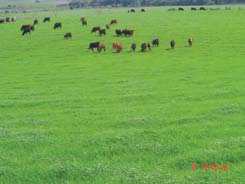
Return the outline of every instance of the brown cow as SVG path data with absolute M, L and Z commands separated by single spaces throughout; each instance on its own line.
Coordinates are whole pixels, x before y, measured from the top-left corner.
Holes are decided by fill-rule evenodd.
M 10 17 L 6 17 L 5 22 L 10 22 Z
M 97 48 L 97 51 L 100 52 L 101 52 L 102 48 L 105 52 L 106 48 L 105 44 L 100 42 Z
M 110 25 L 115 24 L 117 24 L 117 19 L 112 19 L 110 23 Z
M 191 48 L 193 41 L 193 39 L 191 37 L 188 39 L 188 43 Z
M 118 53 L 122 51 L 123 51 L 123 45 L 119 42 L 114 42 L 113 45 L 113 49 Z
M 110 29 L 110 25 L 108 23 L 106 26 L 107 31 L 108 30 Z
M 147 45 L 148 50 L 152 50 L 150 49 L 154 46 L 153 45 L 150 41 Z
M 83 21 L 87 19 L 83 16 L 81 16 L 80 21 Z
M 95 26 L 97 27 L 93 27 L 91 31 L 91 33 L 99 31 L 101 29 L 100 26 Z

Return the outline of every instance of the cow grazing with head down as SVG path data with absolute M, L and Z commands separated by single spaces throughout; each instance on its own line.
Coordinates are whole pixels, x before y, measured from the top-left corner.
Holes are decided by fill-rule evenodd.
M 12 22 L 16 22 L 17 18 L 16 17 L 12 17 L 11 20 Z
M 106 29 L 109 30 L 110 29 L 110 25 L 108 24 L 106 24 Z
M 53 28 L 55 29 L 59 29 L 57 28 L 61 29 L 62 27 L 62 23 L 60 22 L 56 22 L 58 23 L 55 23 Z
M 151 41 L 151 42 L 153 45 L 153 47 L 158 46 L 159 46 L 159 39 L 157 38 Z
M 99 36 L 106 35 L 106 30 L 104 29 L 100 29 L 99 32 Z
M 141 46 L 141 52 L 142 52 L 146 51 L 147 45 L 146 43 L 142 43 Z
M 35 19 L 33 23 L 33 25 L 37 25 L 38 23 L 38 19 Z
M 204 7 L 200 7 L 199 10 L 201 10 L 205 11 L 207 9 Z
M 145 9 L 141 9 L 141 12 L 145 12 Z
M 117 24 L 117 19 L 113 19 L 112 21 L 111 19 L 110 25 L 115 24 Z
M 91 51 L 94 51 L 92 50 L 96 48 L 97 49 L 99 45 L 100 42 L 92 42 L 89 44 L 89 48 L 87 48 Z
M 28 26 L 26 26 L 22 29 L 23 33 L 22 31 L 22 36 L 23 36 L 28 33 L 31 34 L 31 30 L 32 31 L 36 30 L 34 28 L 34 26 L 30 25 Z
M 43 23 L 48 22 L 52 21 L 51 20 L 50 17 L 46 17 L 43 19 Z
M 124 34 L 126 36 L 133 36 L 134 30 L 124 29 L 123 31 L 122 29 L 122 34 Z
M 193 39 L 191 37 L 188 39 L 188 43 L 191 48 L 193 41 Z
M 184 11 L 184 8 L 180 7 L 177 9 L 180 11 Z
M 118 53 L 122 51 L 123 51 L 123 45 L 119 42 L 114 42 L 112 47 L 113 47 L 114 50 Z
M 174 49 L 175 45 L 175 41 L 173 40 L 171 40 L 170 43 L 171 48 Z
M 0 19 L 0 24 L 2 24 L 6 21 L 4 19 Z
M 91 33 L 93 33 L 99 31 L 101 29 L 100 26 L 95 26 L 97 27 L 93 27 L 91 31 Z
M 87 21 L 86 20 L 82 20 L 82 25 L 86 25 L 87 27 Z
M 66 39 L 70 38 L 71 40 L 72 36 L 72 33 L 71 32 L 67 32 L 64 36 L 65 40 Z
M 191 7 L 191 11 L 196 11 L 196 8 L 195 7 Z
M 101 50 L 104 50 L 105 52 L 106 48 L 105 44 L 100 42 L 98 45 L 97 50 L 99 52 L 101 52 Z
M 134 53 L 136 49 L 136 43 L 134 43 L 131 45 L 131 49 Z
M 6 17 L 5 20 L 5 22 L 11 22 L 10 19 L 11 21 L 10 17 Z

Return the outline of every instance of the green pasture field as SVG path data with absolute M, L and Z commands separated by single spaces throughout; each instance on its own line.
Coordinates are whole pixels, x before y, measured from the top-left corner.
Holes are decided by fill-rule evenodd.
M 245 10 L 198 11 L 170 12 L 163 8 L 146 8 L 146 13 L 127 13 L 127 9 L 98 9 L 74 10 L 8 15 L 17 17 L 17 22 L 13 23 L 0 24 L 0 172 L 0 184 L 58 184 L 62 183 L 77 184 L 95 183 L 100 184 L 134 183 L 143 184 L 241 184 L 245 183 L 245 33 Z M 99 37 L 98 33 L 90 34 L 91 27 L 99 25 L 103 27 L 114 18 L 118 19 L 118 24 L 111 27 L 106 36 Z M 32 23 L 36 17 L 40 21 L 32 35 L 21 36 L 20 25 Z M 143 53 L 139 51 L 141 43 L 150 41 L 155 38 L 159 38 L 160 46 Z M 107 48 L 105 52 L 88 52 L 88 44 L 94 41 L 105 42 Z M 124 28 L 135 29 L 135 34 L 131 37 L 115 37 L 116 28 Z M 125 50 L 121 53 L 114 53 L 111 46 L 114 41 L 122 42 Z M 202 165 L 207 164 L 217 164 L 217 170 L 202 170 Z M 61 30 L 53 30 L 54 22 L 62 22 L 63 26 Z M 81 25 L 80 16 L 86 16 L 88 23 L 87 27 Z M 72 32 L 73 38 L 67 41 L 63 37 L 66 32 Z M 130 52 L 130 46 L 133 42 L 137 43 L 136 53 Z M 48 23 L 41 23 L 44 16 L 50 16 L 52 20 Z M 177 47 L 170 49 L 169 43 L 174 38 Z M 193 37 L 193 47 L 189 47 L 187 41 L 189 37 Z M 220 170 L 220 165 L 228 166 L 228 170 Z M 192 164 L 196 164 L 196 170 L 192 170 Z

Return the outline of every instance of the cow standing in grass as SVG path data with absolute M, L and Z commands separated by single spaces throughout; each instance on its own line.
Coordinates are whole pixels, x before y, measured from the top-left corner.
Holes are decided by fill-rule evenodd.
M 10 22 L 10 17 L 7 17 L 5 20 L 5 22 L 9 22 L 10 24 L 11 20 Z
M 134 43 L 131 45 L 131 49 L 134 53 L 136 49 L 136 43 Z
M 33 23 L 33 25 L 37 25 L 38 23 L 38 19 L 35 19 Z
M 6 21 L 4 19 L 0 19 L 0 24 L 2 24 Z
M 51 20 L 51 18 L 50 17 L 46 17 L 43 19 L 43 23 L 48 22 L 52 21 Z
M 147 45 L 146 43 L 142 43 L 141 46 L 141 52 L 142 52 L 146 51 Z
M 17 18 L 16 17 L 12 17 L 11 20 L 12 22 L 16 22 Z
M 30 27 L 32 26 L 29 24 L 26 25 L 22 25 L 20 30 L 23 31 L 25 28 Z
M 114 42 L 112 47 L 113 47 L 114 50 L 118 53 L 122 51 L 123 51 L 123 45 L 119 42 Z
M 115 32 L 117 36 L 121 36 L 122 34 L 122 29 L 116 29 Z
M 115 24 L 117 24 L 117 19 L 113 19 L 112 21 L 111 19 L 110 25 Z
M 34 28 L 34 26 L 30 25 L 28 26 L 26 26 L 22 29 L 23 33 L 22 31 L 22 36 L 23 36 L 28 33 L 31 34 L 31 30 L 32 31 L 36 30 Z
M 188 43 L 191 48 L 193 41 L 193 39 L 191 37 L 188 39 Z
M 62 27 L 62 23 L 60 22 L 56 22 L 58 23 L 55 23 L 53 28 L 55 29 L 59 29 L 57 28 L 61 29 Z
M 100 26 L 95 26 L 97 27 L 93 27 L 91 31 L 91 33 L 93 33 L 99 31 L 101 29 Z
M 92 42 L 89 44 L 89 48 L 87 48 L 91 51 L 94 51 L 92 50 L 96 48 L 97 49 L 99 45 L 100 42 Z
M 154 45 L 150 42 L 146 44 L 148 45 L 147 46 L 148 50 L 152 50 L 151 49 L 153 46 Z
M 65 34 L 64 37 L 66 39 L 70 38 L 71 40 L 72 36 L 72 34 L 73 33 L 69 32 Z
M 99 52 L 101 52 L 101 50 L 104 50 L 105 52 L 106 48 L 105 44 L 100 42 L 98 45 L 97 50 Z
M 99 32 L 99 36 L 106 35 L 106 30 L 104 29 L 100 29 Z
M 153 40 L 152 40 L 151 44 L 152 42 L 154 48 L 156 45 L 158 48 L 159 44 L 159 39 L 157 38 Z
M 87 26 L 87 21 L 86 20 L 82 20 L 82 25 Z
M 110 29 L 110 25 L 108 23 L 106 26 L 107 31 L 108 30 Z
M 174 49 L 175 45 L 175 41 L 173 40 L 171 40 L 170 43 L 171 48 Z

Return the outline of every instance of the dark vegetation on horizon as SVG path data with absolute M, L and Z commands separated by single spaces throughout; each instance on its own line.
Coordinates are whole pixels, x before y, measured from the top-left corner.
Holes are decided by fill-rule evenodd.
M 162 6 L 177 5 L 175 6 L 184 5 L 214 5 L 229 4 L 244 3 L 244 0 L 72 0 L 69 4 L 70 7 L 73 8 L 78 8 L 90 6 L 115 6 L 113 7 L 122 6 Z

